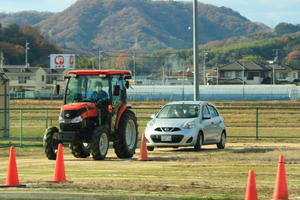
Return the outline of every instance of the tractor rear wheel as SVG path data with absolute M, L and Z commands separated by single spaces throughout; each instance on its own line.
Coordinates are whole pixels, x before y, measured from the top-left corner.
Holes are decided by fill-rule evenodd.
M 126 110 L 123 114 L 123 115 L 119 123 L 118 129 L 116 133 L 116 138 L 114 142 L 114 148 L 116 155 L 120 158 L 130 158 L 134 155 L 137 144 L 138 134 L 138 129 L 137 120 L 134 113 L 132 111 Z
M 79 158 L 86 158 L 90 156 L 90 153 L 89 144 L 86 146 L 85 144 L 87 143 L 77 142 L 73 142 L 75 143 L 71 143 L 70 146 L 71 153 L 72 153 L 74 157 Z
M 49 160 L 56 160 L 56 156 L 59 142 L 58 139 L 58 132 L 59 132 L 58 128 L 54 127 L 49 127 L 51 128 L 46 129 L 45 134 L 44 132 L 43 145 L 46 156 Z
M 92 138 L 91 148 L 93 159 L 96 160 L 104 160 L 107 154 L 109 146 L 109 139 L 108 132 L 105 130 L 107 129 L 101 128 L 100 127 L 95 129 Z

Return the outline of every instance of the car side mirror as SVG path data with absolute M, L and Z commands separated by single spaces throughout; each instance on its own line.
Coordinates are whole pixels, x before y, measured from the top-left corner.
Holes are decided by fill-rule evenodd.
M 208 114 L 204 114 L 202 119 L 207 120 L 207 119 L 211 119 L 211 116 Z
M 118 85 L 114 85 L 113 88 L 113 96 L 120 96 L 120 86 Z
M 156 118 L 155 117 L 155 114 L 153 114 L 149 117 L 152 119 Z
M 61 85 L 57 84 L 55 86 L 54 84 L 54 89 L 53 93 L 56 97 L 57 96 L 60 94 L 60 86 Z

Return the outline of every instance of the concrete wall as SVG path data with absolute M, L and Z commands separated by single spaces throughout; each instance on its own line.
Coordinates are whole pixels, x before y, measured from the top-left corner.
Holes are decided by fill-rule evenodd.
M 9 137 L 9 111 L 3 109 L 8 109 L 9 107 L 9 82 L 7 78 L 4 74 L 0 74 L 0 137 Z

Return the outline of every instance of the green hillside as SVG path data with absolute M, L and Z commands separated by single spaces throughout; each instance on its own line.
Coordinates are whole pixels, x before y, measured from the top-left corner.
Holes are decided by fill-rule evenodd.
M 202 68 L 204 60 L 204 53 L 206 53 L 206 66 L 209 68 L 216 68 L 235 61 L 253 61 L 261 64 L 265 64 L 269 61 L 274 61 L 276 55 L 276 51 L 278 51 L 278 59 L 275 60 L 278 64 L 287 65 L 300 70 L 300 32 L 274 37 L 274 35 L 263 39 L 254 39 L 250 37 L 248 38 L 249 42 L 232 42 L 233 39 L 221 41 L 215 41 L 214 44 L 219 44 L 215 46 L 211 43 L 206 44 L 199 47 L 199 64 Z M 193 62 L 193 58 L 192 49 L 184 50 L 175 50 L 167 49 L 144 55 L 137 55 L 134 61 L 131 54 L 119 54 L 101 55 L 101 68 L 120 68 L 134 70 L 135 67 L 137 74 L 156 74 L 156 76 L 160 76 L 164 73 L 186 70 L 192 70 Z M 98 57 L 92 58 L 81 58 L 78 63 L 80 67 L 98 67 Z

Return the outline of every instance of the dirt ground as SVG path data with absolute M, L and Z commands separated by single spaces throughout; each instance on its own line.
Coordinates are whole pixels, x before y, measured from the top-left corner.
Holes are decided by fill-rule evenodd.
M 49 161 L 43 154 L 43 148 L 16 148 L 19 178 L 21 184 L 26 184 L 26 188 L 0 188 L 0 199 L 131 199 L 164 199 L 244 199 L 248 170 L 253 169 L 256 173 L 256 180 L 259 199 L 271 199 L 275 182 L 279 154 L 283 154 L 286 159 L 286 168 L 290 199 L 300 199 L 300 144 L 287 142 L 270 142 L 258 141 L 256 142 L 229 142 L 225 150 L 218 150 L 215 145 L 204 146 L 202 151 L 196 153 L 190 148 L 180 148 L 176 149 L 170 148 L 156 149 L 152 152 L 148 152 L 149 161 L 138 161 L 139 149 L 133 159 L 118 159 L 114 153 L 113 149 L 109 150 L 108 158 L 104 161 L 95 161 L 91 158 L 83 159 L 76 159 L 70 154 L 67 146 L 64 147 L 64 154 L 67 182 L 61 183 L 52 183 L 55 161 Z M 0 183 L 5 183 L 9 149 L 0 149 Z

